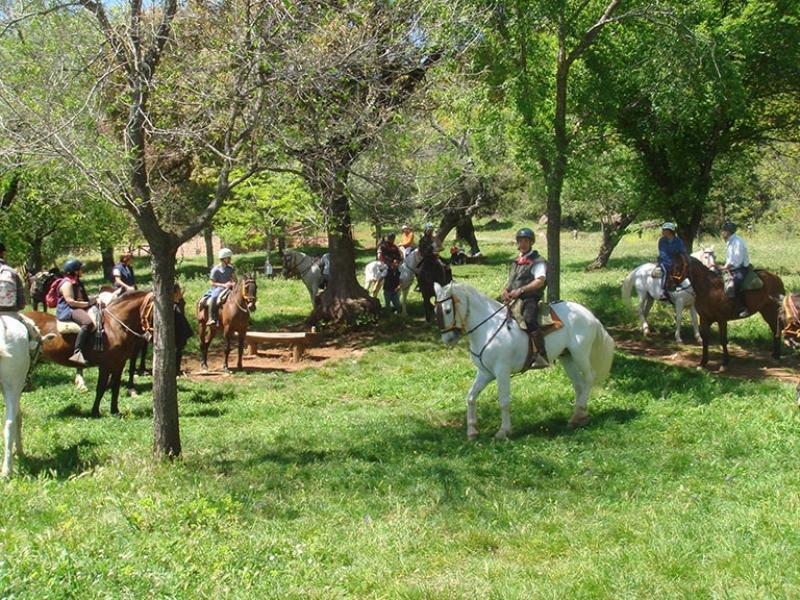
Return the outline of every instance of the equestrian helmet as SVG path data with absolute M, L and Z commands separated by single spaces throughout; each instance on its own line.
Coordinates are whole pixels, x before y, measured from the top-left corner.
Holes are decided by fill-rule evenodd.
M 426 223 L 424 227 L 424 231 L 425 233 L 433 231 L 434 227 L 434 225 L 433 224 L 429 222 L 430 223 Z
M 219 259 L 222 260 L 228 258 L 232 258 L 233 254 L 233 253 L 230 249 L 226 248 L 222 248 L 219 252 Z
M 721 227 L 721 230 L 730 232 L 732 234 L 736 233 L 737 229 L 737 225 L 732 222 L 728 221 L 729 222 L 725 222 Z
M 396 234 L 393 232 L 391 232 L 387 234 L 386 239 L 389 241 L 394 241 L 396 238 Z
M 522 238 L 528 238 L 532 244 L 535 240 L 535 235 L 532 229 L 527 227 L 523 227 L 516 232 L 515 239 L 518 240 Z
M 66 274 L 74 275 L 75 273 L 83 268 L 83 263 L 77 259 L 72 258 L 66 261 L 62 267 L 62 271 Z
M 661 226 L 662 231 L 663 230 L 669 230 L 673 232 L 674 233 L 676 233 L 676 226 L 674 223 L 670 222 L 664 222 Z
M 408 224 L 404 224 L 401 229 L 404 231 L 407 231 L 411 229 L 411 228 Z

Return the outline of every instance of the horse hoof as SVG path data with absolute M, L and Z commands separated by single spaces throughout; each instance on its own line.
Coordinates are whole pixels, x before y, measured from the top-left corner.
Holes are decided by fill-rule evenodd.
M 87 386 L 76 386 L 77 391 L 80 393 L 86 393 L 89 391 Z
M 91 416 L 91 418 L 95 419 L 99 419 L 101 416 L 100 412 L 98 410 L 97 412 L 93 411 L 92 411 Z
M 470 441 L 474 441 L 478 438 L 479 432 L 476 430 L 471 430 L 473 431 L 468 431 L 467 436 L 468 440 Z M 800 403 L 799 402 L 798 407 L 800 407 Z
M 133 388 L 129 388 L 127 391 L 127 393 L 128 397 L 135 398 L 137 398 L 139 396 L 138 392 L 134 389 Z
M 501 429 L 495 434 L 494 439 L 497 440 L 506 440 L 508 437 L 508 432 L 505 430 Z
M 112 418 L 118 419 L 122 419 L 123 417 L 122 413 L 120 411 L 116 411 L 111 413 Z
M 727 370 L 728 369 L 727 365 L 723 365 L 725 364 L 721 365 L 720 366 L 718 372 L 723 373 L 725 373 Z
M 567 427 L 570 431 L 588 425 L 590 419 L 588 415 L 582 415 L 580 416 L 573 416 L 568 422 Z

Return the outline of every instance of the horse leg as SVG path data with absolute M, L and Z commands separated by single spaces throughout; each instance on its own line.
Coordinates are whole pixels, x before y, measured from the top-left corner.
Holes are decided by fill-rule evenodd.
M 100 418 L 100 404 L 102 397 L 107 389 L 109 380 L 111 375 L 110 371 L 105 367 L 101 366 L 99 369 L 95 400 L 92 408 L 91 415 L 94 418 Z
M 207 358 L 208 348 L 211 340 L 206 341 L 206 331 L 204 326 L 201 327 L 199 334 L 200 349 L 201 357 L 201 370 L 208 371 Z
M 146 375 L 146 357 L 148 349 L 148 343 L 145 341 L 141 341 L 140 358 L 140 362 L 138 371 L 140 375 Z
M 702 356 L 699 368 L 704 368 L 707 366 L 709 353 L 708 351 L 711 329 L 711 322 L 709 321 L 700 314 L 700 333 L 702 341 Z
M 640 299 L 638 309 L 640 323 L 640 327 L 644 335 L 646 336 L 650 334 L 649 324 L 647 322 L 647 317 L 652 305 L 652 297 L 646 292 Z
M 719 371 L 724 372 L 726 371 L 729 363 L 728 342 L 727 329 L 727 321 L 720 320 L 718 326 L 719 324 L 720 339 L 722 347 L 723 355 L 722 362 Z
M 111 375 L 111 414 L 118 417 L 120 413 L 118 405 L 118 401 L 121 384 L 122 374 L 124 369 L 124 365 Z
M 594 374 L 590 364 L 585 360 L 578 360 L 573 355 L 565 353 L 559 358 L 562 364 L 573 385 L 575 393 L 575 406 L 573 414 L 568 423 L 569 429 L 585 426 L 589 421 L 588 408 L 587 408 L 589 392 L 594 378 Z
M 9 384 L 3 384 L 3 391 L 5 399 L 6 417 L 4 428 L 4 451 L 2 469 L 0 472 L 1 477 L 7 477 L 11 475 L 12 469 L 12 459 L 13 445 L 16 434 L 16 421 L 18 417 L 19 407 L 19 394 L 14 395 L 14 391 Z
M 138 395 L 135 389 L 134 384 L 134 376 L 136 363 L 137 353 L 138 352 L 134 351 L 131 356 L 129 360 L 128 378 L 127 387 L 127 393 L 129 397 L 137 397 Z
M 231 342 L 230 335 L 224 335 L 225 342 L 224 359 L 223 371 L 226 373 L 230 373 L 229 364 L 229 356 L 231 349 Z
M 401 289 L 401 296 L 402 314 L 405 318 L 407 315 L 407 298 L 408 292 L 411 286 L 409 285 Z
M 494 436 L 496 440 L 502 440 L 507 438 L 511 431 L 510 410 L 510 371 L 506 368 L 502 368 L 500 372 L 495 374 L 497 384 L 498 398 L 501 414 L 501 426 Z
M 245 342 L 246 331 L 241 333 L 238 337 L 238 351 L 237 370 L 241 371 L 243 368 L 243 354 Z
M 74 383 L 78 391 L 82 393 L 88 392 L 88 388 L 85 383 L 83 375 L 83 367 L 77 367 L 76 370 L 76 374 L 75 378 Z
M 680 294 L 677 294 L 675 300 L 675 339 L 677 343 L 682 343 L 681 330 L 682 314 L 684 306 L 684 300 Z
M 778 310 L 773 306 L 768 306 L 761 310 L 760 313 L 762 317 L 767 323 L 772 331 L 773 337 L 772 358 L 776 361 L 781 358 L 781 331 L 778 320 Z
M 467 435 L 470 440 L 474 440 L 478 435 L 476 412 L 476 400 L 478 396 L 494 377 L 490 374 L 478 369 L 475 377 L 466 399 L 467 407 Z
M 692 303 L 690 307 L 690 317 L 691 323 L 694 333 L 694 337 L 696 342 L 701 343 L 702 339 L 698 326 L 698 317 L 695 305 Z

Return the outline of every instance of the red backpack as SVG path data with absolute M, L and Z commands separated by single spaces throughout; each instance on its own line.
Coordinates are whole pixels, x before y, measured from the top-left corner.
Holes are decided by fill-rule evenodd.
M 57 306 L 59 298 L 59 290 L 65 279 L 68 279 L 65 277 L 59 277 L 54 279 L 47 290 L 45 296 L 45 301 L 46 305 L 50 308 L 54 308 Z

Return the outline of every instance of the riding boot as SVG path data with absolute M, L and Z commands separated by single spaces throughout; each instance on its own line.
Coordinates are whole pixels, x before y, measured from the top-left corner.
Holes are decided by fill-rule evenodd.
M 88 364 L 83 354 L 91 340 L 92 331 L 87 327 L 82 327 L 77 335 L 74 352 L 68 361 L 83 366 Z
M 217 299 L 212 296 L 209 300 L 209 313 L 210 319 L 207 324 L 210 325 L 216 325 L 218 321 L 219 317 L 218 312 L 218 306 Z
M 532 364 L 532 368 L 541 368 L 548 367 L 549 363 L 547 357 L 544 338 L 541 329 L 538 328 L 529 333 L 532 340 L 536 354 Z

